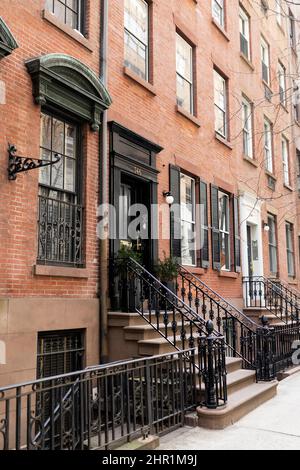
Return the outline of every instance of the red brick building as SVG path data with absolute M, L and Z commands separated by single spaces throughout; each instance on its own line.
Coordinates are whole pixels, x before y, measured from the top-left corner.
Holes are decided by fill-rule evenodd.
M 99 241 L 96 234 L 101 187 L 100 180 L 103 156 L 99 136 L 103 112 L 108 109 L 109 164 L 107 184 L 110 202 L 117 208 L 118 220 L 124 221 L 124 209 L 119 203 L 120 194 L 127 201 L 147 205 L 165 203 L 165 193 L 170 192 L 182 209 L 170 223 L 169 215 L 149 220 L 146 230 L 157 227 L 173 234 L 170 240 L 146 240 L 139 246 L 149 267 L 170 252 L 221 295 L 243 307 L 242 276 L 276 276 L 297 287 L 299 281 L 297 159 L 299 131 L 295 93 L 298 75 L 297 30 L 286 5 L 277 13 L 275 0 L 266 10 L 264 2 L 214 0 L 201 2 L 195 0 L 173 1 L 115 0 L 109 1 L 108 40 L 108 88 L 100 80 L 100 0 L 65 2 L 57 0 L 2 1 L 0 7 L 0 91 L 0 149 L 1 153 L 0 174 L 0 339 L 6 343 L 6 364 L 0 366 L 0 384 L 73 370 L 99 362 L 99 299 L 107 294 L 99 289 Z M 54 163 L 39 169 L 8 175 L 8 143 L 18 148 L 15 154 Z M 139 241 L 117 236 L 110 244 L 104 272 L 122 245 L 135 247 Z M 190 233 L 200 234 L 200 225 L 204 227 L 204 243 L 201 250 L 193 250 L 187 243 Z M 204 218 L 200 222 L 195 210 L 197 202 L 205 206 Z M 115 357 L 114 344 L 111 339 L 109 355 Z M 174 239 L 174 232 L 180 233 L 179 241 Z M 52 354 L 52 363 L 44 358 Z

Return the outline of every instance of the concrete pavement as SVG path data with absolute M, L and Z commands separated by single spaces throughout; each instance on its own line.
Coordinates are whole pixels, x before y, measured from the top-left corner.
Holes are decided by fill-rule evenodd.
M 268 402 L 262 405 L 234 425 L 223 430 L 208 430 L 201 428 L 193 428 L 185 427 L 180 429 L 161 438 L 159 450 L 222 450 L 226 449 L 237 450 L 300 450 L 300 372 L 279 383 L 277 396 Z

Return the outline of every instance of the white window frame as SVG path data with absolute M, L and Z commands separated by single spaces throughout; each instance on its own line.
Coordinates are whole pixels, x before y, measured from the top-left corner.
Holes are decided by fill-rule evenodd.
M 239 13 L 239 23 L 241 40 L 240 45 L 241 53 L 249 60 L 251 60 L 251 56 L 250 37 L 250 18 L 246 11 L 240 6 Z M 248 52 L 246 55 L 242 49 L 242 37 L 247 43 L 248 48 Z
M 244 96 L 242 98 L 242 111 L 243 133 L 243 152 L 245 156 L 252 159 L 254 158 L 253 151 L 253 106 L 251 102 Z
M 137 43 L 142 45 L 145 49 L 145 77 L 140 77 L 145 79 L 145 81 L 149 81 L 149 19 L 150 11 L 149 4 L 147 1 L 143 0 L 138 0 L 141 2 L 147 7 L 147 38 L 145 43 L 141 38 L 140 38 L 136 36 L 136 34 L 124 25 L 124 48 L 126 48 L 126 37 L 130 37 L 132 40 L 137 42 Z M 132 64 L 128 63 L 127 66 L 132 69 L 133 69 L 134 64 Z M 125 7 L 124 10 L 124 17 L 126 13 Z M 139 73 L 132 70 L 139 75 L 141 75 Z M 136 0 L 130 0 L 133 1 L 138 1 Z M 123 59 L 125 60 L 126 55 Z
M 181 229 L 182 235 L 184 231 L 182 227 L 186 224 L 193 227 L 193 232 L 195 236 L 196 232 L 196 180 L 193 178 L 182 172 L 180 175 L 180 185 L 183 178 L 191 182 L 192 191 L 191 195 L 192 201 L 192 211 L 184 210 L 186 204 L 181 200 Z M 197 262 L 196 249 L 196 240 L 193 241 L 194 247 L 194 263 L 189 263 L 186 258 L 183 257 L 183 239 L 182 237 L 181 246 L 181 256 L 182 264 L 186 266 L 191 266 L 195 267 Z M 189 247 L 192 243 L 191 240 L 188 240 Z M 190 215 L 192 212 L 192 217 L 190 218 L 186 215 Z M 181 186 L 180 188 L 180 195 L 181 193 Z
M 225 193 L 220 190 L 218 192 L 219 215 L 219 221 L 220 243 L 220 256 L 222 259 L 222 244 L 223 236 L 225 240 L 227 239 L 226 251 L 228 260 L 228 266 L 221 266 L 221 270 L 231 272 L 231 238 L 230 203 L 230 196 L 226 193 Z M 221 213 L 220 206 L 220 201 L 224 196 L 227 201 L 227 208 L 225 216 L 226 217 L 224 225 L 228 227 L 227 229 L 222 227 Z
M 193 52 L 193 46 L 188 42 L 184 39 L 180 33 L 176 32 L 176 76 L 178 80 L 178 77 L 185 82 L 188 83 L 190 91 L 190 104 L 189 108 L 182 106 L 180 102 L 179 104 L 178 97 L 178 92 L 177 95 L 177 104 L 181 107 L 182 107 L 188 112 L 192 115 L 194 114 L 194 75 Z M 184 41 L 187 46 L 188 46 L 190 53 L 190 73 L 191 79 L 183 75 L 179 72 L 178 68 L 177 45 L 177 41 L 180 41 Z
M 262 72 L 262 78 L 269 86 L 270 84 L 270 49 L 269 44 L 265 41 L 263 37 L 261 37 L 261 52 Z M 263 71 L 264 65 L 267 69 L 267 80 L 264 79 L 264 73 Z
M 272 125 L 270 121 L 266 118 L 264 118 L 264 151 L 265 167 L 268 172 L 273 173 L 273 138 Z
M 290 222 L 286 222 L 286 244 L 287 260 L 287 264 L 288 276 L 291 277 L 295 277 L 295 262 L 294 241 L 294 226 Z
M 219 135 L 225 139 L 228 139 L 228 116 L 227 109 L 228 105 L 227 88 L 227 81 L 215 68 L 214 71 L 214 101 L 215 111 L 217 109 L 222 112 L 223 116 L 224 127 L 225 133 L 223 134 L 220 129 L 217 128 L 217 113 L 215 112 L 215 132 Z M 216 76 L 220 77 L 222 80 L 223 84 L 224 106 L 223 108 L 217 101 L 216 92 Z
M 283 136 L 282 137 L 282 154 L 283 174 L 283 179 L 284 185 L 289 186 L 290 186 L 290 177 L 289 158 L 289 143 L 287 139 Z
M 225 1 L 227 0 L 212 0 L 212 15 L 215 21 L 223 28 L 225 28 Z M 219 9 L 220 13 L 221 14 L 217 15 L 215 7 L 216 7 Z
M 270 228 L 269 233 L 268 239 L 269 251 L 269 269 L 271 274 L 277 275 L 278 271 L 278 258 L 277 249 L 278 251 L 277 242 L 277 222 L 276 218 L 277 217 L 272 214 L 268 214 L 268 224 Z M 274 268 L 276 269 L 271 269 Z
M 282 26 L 282 0 L 275 0 L 275 4 L 276 14 L 277 23 L 281 26 Z
M 282 63 L 280 62 L 279 61 L 278 72 L 279 90 L 279 94 L 280 102 L 285 108 L 286 106 L 286 70 Z

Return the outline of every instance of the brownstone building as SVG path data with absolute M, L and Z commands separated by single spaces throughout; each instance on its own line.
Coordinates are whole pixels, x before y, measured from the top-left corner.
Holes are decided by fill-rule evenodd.
M 0 385 L 75 371 L 100 362 L 99 352 L 102 347 L 102 358 L 113 360 L 160 352 L 160 341 L 139 345 L 131 330 L 124 338 L 122 327 L 133 326 L 124 315 L 107 311 L 116 309 L 118 293 L 109 268 L 123 246 L 139 251 L 144 264 L 150 271 L 160 258 L 171 255 L 199 279 L 235 306 L 258 320 L 253 299 L 248 300 L 253 278 L 265 286 L 268 278 L 280 279 L 290 290 L 299 288 L 299 162 L 300 140 L 298 99 L 298 10 L 291 11 L 286 2 L 238 0 L 171 0 L 110 0 L 108 19 L 108 57 L 103 57 L 102 43 L 105 39 L 99 0 L 1 0 L 0 11 L 0 337 L 7 357 L 0 367 Z M 159 237 L 143 239 L 120 234 L 108 243 L 100 242 L 97 236 L 97 208 L 101 202 L 110 202 L 116 209 L 117 230 L 129 221 L 129 204 L 142 204 L 150 210 L 152 204 L 166 204 L 166 195 L 182 208 L 176 213 L 149 217 L 144 228 L 148 235 L 158 230 Z M 201 247 L 196 249 L 191 239 L 193 234 L 199 239 L 201 233 Z M 107 84 L 100 66 L 107 63 Z M 204 209 L 201 218 L 197 212 L 199 203 Z M 163 231 L 172 237 L 163 237 Z M 105 134 L 108 142 L 106 154 Z

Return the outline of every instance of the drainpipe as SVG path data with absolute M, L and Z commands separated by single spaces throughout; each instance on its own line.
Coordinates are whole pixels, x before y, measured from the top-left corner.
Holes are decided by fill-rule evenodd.
M 107 303 L 108 297 L 108 254 L 109 246 L 108 237 L 104 240 L 100 240 L 99 253 L 99 344 L 99 358 L 101 364 L 108 362 L 108 339 L 107 335 L 108 325 L 108 307 Z M 108 205 L 108 197 L 108 166 L 109 162 L 108 155 L 108 139 L 107 135 L 108 131 L 108 111 L 104 110 L 102 118 L 102 123 L 99 137 L 99 143 L 100 147 L 99 152 L 100 178 L 100 204 Z M 104 86 L 107 88 L 108 81 L 107 77 L 108 73 L 107 56 L 108 58 L 108 0 L 101 0 L 101 7 L 100 14 L 101 18 L 100 31 L 100 78 Z M 106 218 L 107 224 L 104 231 L 108 234 L 108 218 Z

